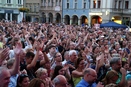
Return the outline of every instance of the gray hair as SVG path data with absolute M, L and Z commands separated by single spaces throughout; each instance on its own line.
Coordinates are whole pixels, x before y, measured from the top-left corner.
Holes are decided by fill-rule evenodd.
M 83 75 L 86 75 L 87 73 L 90 74 L 90 69 L 85 69 L 83 73 Z
M 118 63 L 120 61 L 120 57 L 113 57 L 110 61 L 110 66 L 112 66 L 112 64 Z
M 60 83 L 60 79 L 57 77 L 56 76 L 53 80 L 53 83 L 56 84 Z
M 69 57 L 74 53 L 75 53 L 77 54 L 76 50 L 70 50 L 69 53 Z
M 13 66 L 13 65 L 15 61 L 15 58 L 12 58 L 8 60 L 7 63 L 7 69 L 9 66 Z

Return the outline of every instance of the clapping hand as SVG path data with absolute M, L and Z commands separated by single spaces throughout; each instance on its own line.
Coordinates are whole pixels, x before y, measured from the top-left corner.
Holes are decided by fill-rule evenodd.
M 20 53 L 22 50 L 22 45 L 20 41 L 18 41 L 18 44 L 17 42 L 15 49 L 14 47 L 14 52 L 16 56 L 20 55 Z
M 6 59 L 8 58 L 9 54 L 9 48 L 7 48 L 3 49 L 0 53 L 0 64 Z

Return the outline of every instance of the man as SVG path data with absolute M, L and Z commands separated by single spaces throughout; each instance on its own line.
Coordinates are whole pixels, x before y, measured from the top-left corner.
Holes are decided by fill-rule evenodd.
M 53 79 L 54 87 L 68 87 L 68 83 L 66 78 L 62 75 L 59 75 L 57 76 Z
M 0 80 L 1 84 L 0 82 L 0 87 L 8 87 L 8 85 L 10 81 L 10 75 L 11 77 L 9 70 L 8 69 L 4 67 L 0 67 Z
M 118 73 L 119 77 L 117 81 L 116 80 L 116 85 L 117 83 L 119 87 L 124 87 L 126 80 L 125 82 L 126 71 L 123 67 L 122 69 L 122 65 L 120 57 L 113 57 L 110 61 L 110 65 L 112 69 L 113 70 L 114 70 Z
M 95 70 L 90 68 L 86 68 L 88 69 L 85 69 L 83 73 L 84 77 L 83 78 L 76 86 L 77 87 L 104 87 L 104 86 L 100 84 L 102 83 L 98 83 L 98 86 L 95 82 L 97 78 L 97 74 Z

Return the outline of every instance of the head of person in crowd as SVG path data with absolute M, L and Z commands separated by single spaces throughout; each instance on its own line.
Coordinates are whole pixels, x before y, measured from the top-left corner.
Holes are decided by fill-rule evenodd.
M 117 52 L 119 50 L 120 46 L 119 42 L 115 42 L 114 48 Z
M 76 62 L 75 63 L 75 68 L 78 69 L 78 68 L 83 69 L 85 68 L 85 61 L 81 58 L 77 58 Z
M 96 80 L 97 78 L 97 74 L 95 70 L 90 68 L 86 68 L 88 69 L 85 69 L 83 73 L 84 77 L 83 77 L 85 81 L 89 84 L 93 84 Z
M 17 86 L 15 87 L 28 87 L 29 85 L 29 79 L 27 74 L 20 74 L 17 79 Z
M 1 67 L 7 67 L 7 60 L 4 60 L 1 65 Z
M 37 78 L 41 79 L 42 80 L 46 79 L 48 76 L 47 70 L 44 68 L 39 68 L 35 73 Z
M 15 58 L 12 58 L 8 60 L 7 63 L 7 67 L 8 69 L 12 69 L 13 65 L 15 61 Z
M 26 64 L 30 64 L 32 61 L 35 55 L 33 52 L 27 52 L 25 57 L 26 61 Z
M 55 62 L 62 62 L 62 56 L 60 52 L 57 52 L 54 54 L 54 58 Z
M 68 83 L 66 78 L 64 77 L 66 76 L 61 75 L 57 75 L 53 80 L 54 87 L 68 87 Z
M 69 51 L 66 51 L 64 54 L 64 58 L 67 62 L 69 59 Z
M 129 69 L 129 65 L 127 61 L 122 61 L 122 67 L 125 68 L 126 71 L 130 70 Z
M 122 66 L 121 60 L 120 57 L 113 57 L 110 61 L 110 65 L 112 68 L 114 70 L 118 72 L 119 72 Z
M 105 86 L 106 87 L 118 87 L 116 84 L 112 83 Z
M 0 80 L 1 84 L 0 82 L 0 87 L 8 87 L 8 85 L 10 81 L 10 75 L 11 77 L 9 70 L 8 69 L 4 67 L 0 67 Z
M 38 60 L 43 60 L 44 58 L 44 53 L 43 55 L 42 51 L 39 51 Z
M 114 85 L 119 77 L 118 74 L 115 70 L 112 70 L 108 72 L 103 80 L 102 79 L 103 85 L 107 85 L 111 83 L 114 83 Z
M 48 50 L 50 54 L 54 54 L 56 51 L 56 46 L 53 44 L 52 44 L 48 46 Z
M 74 42 L 70 42 L 69 49 L 71 50 L 75 50 L 76 44 Z
M 51 71 L 51 62 L 49 62 L 51 61 L 47 62 L 42 66 L 46 69 L 47 69 L 48 77 L 50 77 Z
M 65 71 L 63 70 L 63 66 L 59 65 L 58 64 L 55 68 L 51 79 L 53 80 L 57 75 L 65 75 Z
M 26 53 L 23 49 L 20 54 L 20 62 L 24 62 L 25 61 L 25 57 Z
M 77 50 L 70 50 L 69 53 L 69 57 L 71 62 L 75 62 L 78 57 L 78 55 L 76 51 Z
M 46 87 L 44 82 L 40 79 L 39 78 L 35 78 L 31 80 L 29 86 L 27 87 Z

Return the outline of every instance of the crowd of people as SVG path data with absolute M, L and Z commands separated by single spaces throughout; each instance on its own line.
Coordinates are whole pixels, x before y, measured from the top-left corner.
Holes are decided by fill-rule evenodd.
M 85 26 L 71 25 L 65 25 L 64 23 L 60 24 L 48 23 L 37 23 L 25 22 L 17 23 L 14 21 L 10 22 L 2 21 L 0 23 L 0 87 L 130 87 L 131 85 L 131 33 L 128 29 L 124 29 L 118 28 L 120 29 L 106 28 L 98 28 Z

